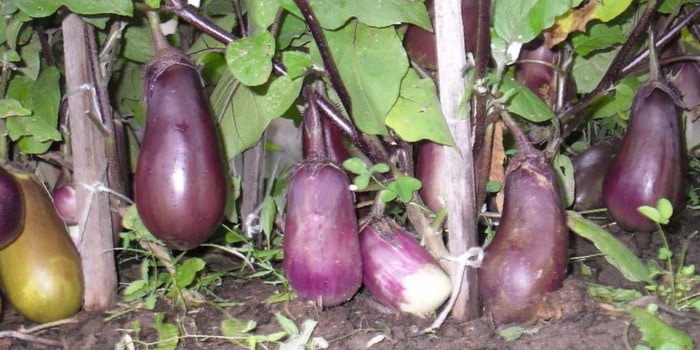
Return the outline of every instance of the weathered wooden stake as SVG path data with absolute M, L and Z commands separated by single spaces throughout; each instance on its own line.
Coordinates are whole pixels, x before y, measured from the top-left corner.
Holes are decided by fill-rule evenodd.
M 68 14 L 62 23 L 66 69 L 66 96 L 67 94 L 73 165 L 73 179 L 76 184 L 78 207 L 81 214 L 79 225 L 80 238 L 78 244 L 78 249 L 81 255 L 85 286 L 85 293 L 83 306 L 85 310 L 103 311 L 112 307 L 116 300 L 117 284 L 114 250 L 112 217 L 108 194 L 98 189 L 99 185 L 110 187 L 107 178 L 108 164 L 106 153 L 104 128 L 96 104 L 94 84 L 90 77 L 85 32 L 86 25 L 78 15 Z
M 441 170 L 440 180 L 445 186 L 447 209 L 448 248 L 452 255 L 458 255 L 477 245 L 476 217 L 474 167 L 472 151 L 472 128 L 468 115 L 460 115 L 459 107 L 464 95 L 466 84 L 463 70 L 466 64 L 466 60 L 461 7 L 461 0 L 439 0 L 434 2 L 435 18 L 434 28 L 436 33 L 440 99 L 442 110 L 453 138 L 457 146 L 453 147 L 442 146 L 438 159 L 442 163 L 433 165 Z M 467 320 L 478 315 L 478 301 L 475 269 L 468 268 L 464 276 L 459 295 L 452 313 L 457 320 Z M 461 267 L 454 265 L 452 276 Z

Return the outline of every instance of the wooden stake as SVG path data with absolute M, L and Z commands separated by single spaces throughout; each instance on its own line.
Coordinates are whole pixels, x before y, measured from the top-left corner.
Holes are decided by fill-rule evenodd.
M 453 33 L 463 33 L 463 27 L 461 11 L 461 0 L 435 0 L 435 21 L 434 25 L 436 33 L 440 99 L 442 110 L 453 138 L 457 147 L 442 146 L 441 150 L 442 154 L 439 158 L 443 164 L 435 164 L 436 169 L 440 169 L 440 180 L 446 187 L 447 216 L 448 244 L 451 255 L 461 255 L 469 248 L 477 245 L 475 192 L 474 165 L 472 150 L 472 127 L 468 115 L 459 115 L 459 106 L 463 99 L 466 85 L 463 69 L 466 64 L 464 37 Z M 476 285 L 476 274 L 474 269 L 468 268 L 461 282 L 461 288 L 453 310 L 453 316 L 459 320 L 467 320 L 478 315 L 478 301 Z M 451 276 L 457 276 L 462 266 L 453 266 Z
M 68 14 L 62 23 L 66 69 L 66 92 L 69 108 L 69 117 L 73 166 L 73 180 L 77 184 L 76 188 L 79 213 L 82 213 L 79 224 L 80 235 L 78 250 L 81 255 L 85 286 L 85 293 L 83 305 L 84 310 L 103 311 L 112 307 L 116 299 L 117 284 L 114 254 L 113 229 L 108 193 L 98 190 L 96 185 L 109 186 L 107 179 L 108 164 L 105 143 L 104 127 L 96 103 L 94 83 L 90 78 L 87 46 L 85 32 L 86 25 L 78 15 Z

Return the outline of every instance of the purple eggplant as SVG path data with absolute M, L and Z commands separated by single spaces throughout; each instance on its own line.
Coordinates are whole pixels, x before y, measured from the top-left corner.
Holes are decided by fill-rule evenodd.
M 700 145 L 700 118 L 697 117 L 700 113 L 700 65 L 695 61 L 684 61 L 669 66 L 670 74 L 669 81 L 680 93 L 683 102 L 689 110 L 685 125 L 685 135 L 686 147 L 690 150 L 697 149 Z
M 446 205 L 444 197 L 445 193 L 445 189 L 442 182 L 438 180 L 440 176 L 435 170 L 433 165 L 442 163 L 438 157 L 441 157 L 443 153 L 439 149 L 445 146 L 432 142 L 424 142 L 419 147 L 416 168 L 416 177 L 423 183 L 419 193 L 425 205 L 433 211 L 438 212 Z
M 552 167 L 541 152 L 533 148 L 519 129 L 510 125 L 511 132 L 517 135 L 519 152 L 510 160 L 507 170 L 504 188 L 504 204 L 499 226 L 493 240 L 485 251 L 485 257 L 479 272 L 479 287 L 486 311 L 497 324 L 529 322 L 539 318 L 538 312 L 545 294 L 560 289 L 566 274 L 568 241 L 569 237 L 565 217 L 565 211 L 558 188 L 558 180 Z
M 522 47 L 519 57 L 520 62 L 518 65 L 515 75 L 516 80 L 527 87 L 537 95 L 550 106 L 555 106 L 557 101 L 558 84 L 558 80 L 562 78 L 557 73 L 555 67 L 558 67 L 559 55 L 557 51 L 546 46 L 543 40 L 539 39 L 535 39 Z M 565 101 L 571 100 L 576 90 L 572 79 L 567 79 L 565 87 L 564 96 Z
M 196 247 L 210 237 L 221 221 L 225 210 L 227 185 L 225 167 L 217 130 L 204 94 L 199 73 L 191 61 L 179 51 L 172 49 L 161 49 L 146 67 L 145 97 L 147 104 L 147 119 L 134 180 L 135 201 L 138 212 L 148 230 L 171 248 L 181 250 Z
M 78 225 L 78 215 L 76 191 L 71 185 L 63 185 L 54 189 L 52 193 L 54 204 L 59 215 L 68 226 Z
M 574 156 L 572 162 L 574 171 L 575 191 L 574 210 L 587 210 L 601 208 L 605 207 L 602 194 L 603 181 L 614 158 L 619 144 L 619 140 L 607 140 L 599 143 Z
M 24 210 L 25 212 L 24 202 L 19 185 L 13 175 L 0 166 L 0 249 L 6 246 L 11 242 L 16 239 L 21 232 L 24 220 Z
M 655 206 L 659 199 L 666 198 L 672 203 L 675 211 L 681 208 L 684 202 L 685 154 L 680 117 L 681 111 L 677 104 L 677 97 L 669 87 L 660 82 L 653 80 L 642 85 L 634 97 L 628 126 L 620 148 L 603 183 L 603 197 L 610 214 L 621 228 L 631 231 L 648 232 L 656 229 L 656 225 L 637 211 L 638 207 L 646 205 Z
M 435 33 L 424 29 L 414 25 L 409 25 L 405 35 L 404 45 L 410 58 L 422 66 L 429 69 L 437 70 L 437 50 Z M 477 37 L 476 33 L 478 9 L 476 0 L 462 0 L 462 13 L 465 48 L 466 52 L 474 52 L 476 47 Z M 434 24 L 434 9 L 432 0 L 428 0 L 424 3 L 427 7 L 430 18 Z
M 415 238 L 391 219 L 374 219 L 364 227 L 360 234 L 360 249 L 362 254 L 363 272 L 363 284 L 372 296 L 381 303 L 396 310 L 423 317 L 435 311 L 449 296 L 451 292 L 451 283 L 448 276 L 429 253 L 416 242 Z
M 313 301 L 321 307 L 338 305 L 349 300 L 358 290 L 362 281 L 362 263 L 359 245 L 358 224 L 354 206 L 354 196 L 349 187 L 351 182 L 345 172 L 332 162 L 312 158 L 304 161 L 297 166 L 290 178 L 287 190 L 285 226 L 283 247 L 284 255 L 283 266 L 290 285 L 299 296 Z

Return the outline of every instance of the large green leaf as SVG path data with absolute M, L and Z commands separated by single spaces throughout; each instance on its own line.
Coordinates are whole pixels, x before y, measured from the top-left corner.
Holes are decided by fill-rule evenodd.
M 231 73 L 227 71 L 220 80 L 212 94 L 211 99 L 213 108 L 219 122 L 225 151 L 228 159 L 232 158 L 259 141 L 263 132 L 271 120 L 284 114 L 299 95 L 302 84 L 302 79 L 293 80 L 286 76 L 279 77 L 263 85 L 256 87 L 248 87 L 237 82 Z
M 254 0 L 244 2 L 245 9 L 248 14 L 248 18 L 252 27 L 254 33 L 267 30 L 274 22 L 279 8 L 278 0 Z
M 17 6 L 24 12 L 32 17 L 45 17 L 54 13 L 62 6 L 66 6 L 70 11 L 78 14 L 89 15 L 104 14 L 106 13 L 125 16 L 132 16 L 133 10 L 133 2 L 130 0 L 113 0 L 109 1 L 95 0 L 63 0 L 59 1 L 53 0 L 22 0 L 16 2 Z
M 633 282 L 642 282 L 652 283 L 651 274 L 647 267 L 630 249 L 604 229 L 591 220 L 586 219 L 579 214 L 573 211 L 567 211 L 567 225 L 576 234 L 590 241 L 603 253 L 606 260 L 620 271 L 625 278 Z
M 402 139 L 411 142 L 427 139 L 441 144 L 454 145 L 453 140 L 441 111 L 439 100 L 434 82 L 430 78 L 421 79 L 414 70 L 409 69 L 401 84 L 401 88 L 399 98 L 388 114 L 385 121 L 387 126 L 391 127 Z
M 408 70 L 408 60 L 400 39 L 394 27 L 378 28 L 372 27 L 356 22 L 352 22 L 337 31 L 324 31 L 339 71 L 352 100 L 352 111 L 355 123 L 360 130 L 369 134 L 385 134 L 387 130 L 383 120 L 398 98 L 402 79 Z M 318 52 L 314 52 L 319 63 Z
M 544 30 L 550 27 L 554 24 L 556 17 L 563 14 L 572 7 L 574 1 L 568 0 L 495 0 L 493 7 L 493 25 L 495 32 L 509 44 L 514 43 L 526 43 L 532 40 Z
M 620 80 L 616 86 L 614 92 L 607 95 L 598 102 L 595 105 L 591 113 L 591 118 L 601 118 L 616 117 L 626 121 L 629 117 L 631 104 L 635 94 L 640 84 L 639 80 L 637 78 L 628 76 Z
M 431 31 L 431 23 L 424 3 L 420 1 L 406 0 L 310 0 L 311 7 L 321 26 L 326 29 L 337 29 L 345 24 L 352 18 L 356 18 L 364 24 L 375 27 L 386 27 L 393 26 L 399 23 L 411 23 Z M 286 9 L 295 14 L 301 16 L 300 12 L 292 0 L 279 0 L 280 4 Z
M 257 86 L 266 82 L 270 77 L 272 70 L 272 58 L 275 52 L 275 38 L 267 31 L 261 31 L 253 35 L 231 42 L 226 49 L 226 58 L 229 69 L 240 82 L 248 86 Z
M 591 25 L 588 31 L 584 33 L 575 33 L 572 38 L 572 42 L 575 48 L 576 53 L 583 56 L 587 56 L 594 51 L 606 49 L 616 44 L 623 43 L 626 39 L 626 37 L 621 26 L 617 25 L 610 25 L 598 22 Z
M 572 72 L 579 93 L 586 93 L 590 92 L 599 84 L 608 68 L 610 63 L 616 54 L 619 48 L 611 50 L 598 52 L 594 55 L 587 57 L 576 55 L 573 62 Z
M 506 76 L 501 81 L 501 92 L 511 95 L 506 104 L 507 111 L 516 114 L 532 122 L 543 122 L 555 118 L 555 115 L 551 108 L 538 96 L 528 88 L 521 84 L 511 77 Z

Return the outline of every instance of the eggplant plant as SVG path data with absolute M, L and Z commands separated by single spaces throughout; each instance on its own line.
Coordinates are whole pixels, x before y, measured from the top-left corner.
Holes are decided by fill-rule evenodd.
M 0 166 L 0 248 L 7 246 L 12 241 L 20 234 L 24 221 L 24 214 L 25 210 L 24 201 L 19 185 L 12 174 Z

